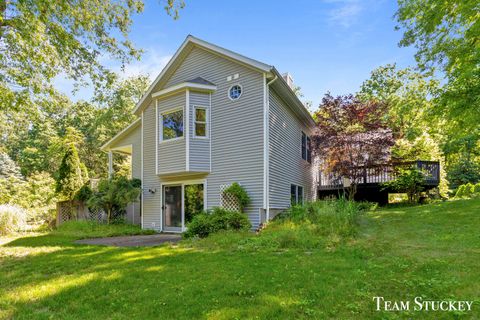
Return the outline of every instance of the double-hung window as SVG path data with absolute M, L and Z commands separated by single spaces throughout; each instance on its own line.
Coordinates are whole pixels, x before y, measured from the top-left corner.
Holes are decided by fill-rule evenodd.
M 311 163 L 311 140 L 303 131 L 302 134 L 302 141 L 301 139 L 302 152 L 301 150 L 302 159 L 308 161 L 306 162 Z
M 304 195 L 303 194 L 303 188 L 304 187 L 292 184 L 291 185 L 291 204 L 292 206 L 298 204 L 303 204 Z
M 184 118 L 183 109 L 179 109 L 181 110 L 177 110 L 163 113 L 161 116 L 162 129 L 162 133 L 161 140 L 165 141 L 167 140 L 179 138 L 183 137 L 184 127 Z
M 194 136 L 197 137 L 207 137 L 208 135 L 208 128 L 207 124 L 208 120 L 207 109 L 203 107 L 196 107 L 198 106 L 194 107 Z

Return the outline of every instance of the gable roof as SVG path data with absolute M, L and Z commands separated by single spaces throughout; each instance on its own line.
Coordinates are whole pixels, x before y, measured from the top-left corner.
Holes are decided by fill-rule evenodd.
M 215 85 L 211 82 L 201 77 L 197 77 L 197 78 L 189 80 L 186 81 L 186 82 L 199 84 L 208 85 L 214 86 Z
M 275 85 L 276 91 L 283 99 L 294 106 L 293 111 L 310 125 L 314 125 L 315 123 L 309 112 L 305 107 L 274 66 L 255 60 L 190 35 L 188 35 L 185 40 L 164 68 L 156 78 L 136 105 L 134 112 L 137 116 L 147 106 L 152 97 L 152 92 L 159 83 L 166 80 L 173 73 L 183 60 L 194 47 L 199 47 L 214 54 L 219 55 L 253 69 L 266 74 L 268 79 L 275 79 L 272 85 Z M 187 83 L 208 86 L 215 86 L 210 82 L 200 77 L 185 82 Z
M 116 145 L 114 144 L 119 141 L 128 135 L 141 124 L 141 118 L 138 118 L 135 120 L 124 129 L 116 135 L 103 145 L 100 148 L 100 150 L 105 151 L 107 151 L 111 149 L 112 145 Z

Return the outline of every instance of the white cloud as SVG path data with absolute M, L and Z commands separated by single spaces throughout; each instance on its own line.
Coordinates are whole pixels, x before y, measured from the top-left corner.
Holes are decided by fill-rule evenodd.
M 335 25 L 339 25 L 345 28 L 349 28 L 353 24 L 355 23 L 360 13 L 362 12 L 363 8 L 359 0 L 327 0 L 326 3 L 331 3 L 335 5 L 335 7 L 328 11 L 328 20 L 331 24 Z
M 145 52 L 140 61 L 135 61 L 125 66 L 124 70 L 120 70 L 120 67 L 115 68 L 113 69 L 119 73 L 121 77 L 126 78 L 139 75 L 143 75 L 147 74 L 152 81 L 153 81 L 165 66 L 171 58 L 171 55 L 163 55 L 159 53 L 154 48 L 150 48 Z

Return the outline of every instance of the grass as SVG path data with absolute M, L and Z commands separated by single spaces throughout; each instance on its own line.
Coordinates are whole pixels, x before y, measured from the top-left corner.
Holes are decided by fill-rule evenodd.
M 372 319 L 417 318 L 425 319 L 458 318 L 474 319 L 480 317 L 480 269 L 478 265 L 480 258 L 480 199 L 447 202 L 414 207 L 387 208 L 367 213 L 355 220 L 357 232 L 340 235 L 341 231 L 332 227 L 305 232 L 298 230 L 298 224 L 312 223 L 313 218 L 278 222 L 259 236 L 249 233 L 222 233 L 205 239 L 151 248 L 114 248 L 73 244 L 78 237 L 134 233 L 140 230 L 121 230 L 124 226 L 103 230 L 90 226 L 80 232 L 68 228 L 47 234 L 11 239 L 0 248 L 0 318 L 31 319 L 194 319 L 276 319 L 311 318 Z M 410 312 L 376 312 L 373 296 L 383 296 L 387 299 L 406 300 L 419 296 L 430 299 L 448 299 L 475 300 L 472 311 L 468 313 Z M 288 237 L 288 228 L 293 228 L 294 240 L 281 242 L 282 237 Z M 316 218 L 330 220 L 336 209 L 329 208 L 331 216 Z M 336 234 L 339 241 L 326 240 Z M 312 237 L 325 239 L 317 242 L 311 241 Z

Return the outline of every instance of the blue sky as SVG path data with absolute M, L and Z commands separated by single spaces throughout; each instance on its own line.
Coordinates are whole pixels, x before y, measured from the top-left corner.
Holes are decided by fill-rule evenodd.
M 304 96 L 303 100 L 312 101 L 316 107 L 327 90 L 336 95 L 356 92 L 363 81 L 368 78 L 371 70 L 381 65 L 395 62 L 402 67 L 414 64 L 413 48 L 398 48 L 398 43 L 403 33 L 394 30 L 395 24 L 393 17 L 396 10 L 396 0 L 335 0 L 257 1 L 253 2 L 218 0 L 211 1 L 185 0 L 186 6 L 180 13 L 180 18 L 175 21 L 164 13 L 162 1 L 155 0 L 146 2 L 144 13 L 135 17 L 130 38 L 139 47 L 144 49 L 145 53 L 141 61 L 134 62 L 127 66 L 123 75 L 128 76 L 141 73 L 148 73 L 152 79 L 158 74 L 188 34 L 190 34 L 260 61 L 273 65 L 281 72 L 289 72 L 293 75 L 296 85 L 300 86 Z M 58 81 L 61 90 L 68 92 L 71 87 L 68 82 Z M 73 99 L 87 98 L 89 89 L 83 89 Z M 107 64 L 118 70 L 118 66 L 107 60 Z

